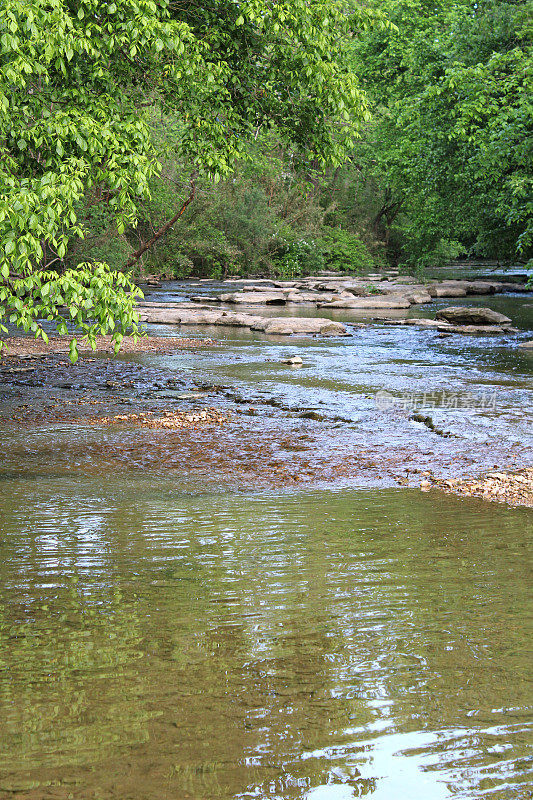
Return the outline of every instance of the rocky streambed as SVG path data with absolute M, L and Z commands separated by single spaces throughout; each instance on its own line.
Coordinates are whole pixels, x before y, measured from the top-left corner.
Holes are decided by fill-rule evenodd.
M 227 292 L 224 285 L 218 287 L 218 292 L 212 295 L 189 293 L 188 302 L 146 301 L 140 305 L 141 320 L 149 323 L 241 327 L 271 335 L 311 334 L 325 336 L 349 336 L 350 330 L 343 322 L 314 313 L 314 309 L 337 311 L 341 309 L 376 316 L 378 312 L 395 312 L 406 311 L 412 307 L 429 305 L 442 298 L 484 297 L 507 292 L 529 293 L 528 285 L 512 282 L 469 280 L 449 280 L 421 283 L 408 276 L 374 276 L 370 277 L 324 278 L 307 278 L 301 281 L 243 281 L 237 291 Z M 395 322 L 436 328 L 442 332 L 465 333 L 502 333 L 511 327 L 511 319 L 489 308 L 477 309 L 469 312 L 453 306 L 447 315 L 441 310 L 434 318 L 421 318 L 415 322 L 404 316 L 396 317 Z M 276 314 L 278 307 L 309 309 L 309 316 L 300 313 L 296 316 Z M 246 310 L 233 311 L 235 306 Z
M 49 346 L 15 338 L 0 371 L 1 424 L 10 436 L 5 461 L 15 469 L 20 460 L 33 467 L 61 428 L 61 453 L 55 452 L 51 461 L 73 468 L 169 470 L 179 476 L 194 475 L 225 485 L 273 486 L 340 484 L 368 486 L 440 486 L 439 481 L 472 479 L 487 471 L 515 471 L 531 464 L 532 363 L 526 346 L 530 335 L 527 293 L 496 293 L 489 299 L 500 311 L 485 307 L 486 295 L 468 295 L 464 305 L 446 306 L 447 298 L 433 298 L 435 318 L 374 318 L 374 309 L 365 309 L 365 320 L 343 317 L 353 311 L 314 309 L 303 303 L 300 315 L 292 316 L 290 304 L 276 309 L 267 303 L 242 312 L 218 302 L 205 309 L 205 295 L 223 297 L 225 285 L 191 284 L 163 286 L 164 296 L 150 295 L 142 309 L 150 335 L 113 358 L 105 341 L 96 357 L 84 355 L 74 367 L 60 351 L 64 341 L 52 339 Z M 43 432 L 33 453 L 23 441 L 27 430 Z M 524 503 L 523 491 L 505 495 Z M 188 326 L 187 339 L 179 336 L 180 325 Z M 511 324 L 517 316 L 521 327 Z

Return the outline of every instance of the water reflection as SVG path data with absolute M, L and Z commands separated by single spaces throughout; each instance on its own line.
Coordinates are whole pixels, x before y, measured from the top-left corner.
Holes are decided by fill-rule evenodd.
M 334 800 L 370 795 L 374 798 L 527 797 L 530 669 L 524 643 L 528 592 L 527 549 L 532 513 L 442 497 L 438 501 L 415 492 L 322 492 L 251 496 L 184 492 L 162 476 L 100 482 L 50 477 L 37 483 L 11 481 L 11 494 L 3 498 L 0 580 L 0 700 L 4 722 L 0 731 L 0 796 L 83 798 L 298 798 Z

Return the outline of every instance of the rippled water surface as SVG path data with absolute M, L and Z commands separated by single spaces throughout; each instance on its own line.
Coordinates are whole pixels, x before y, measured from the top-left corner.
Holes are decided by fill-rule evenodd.
M 381 800 L 421 798 L 525 798 L 531 796 L 530 728 L 531 668 L 526 647 L 529 599 L 528 546 L 532 530 L 532 512 L 442 496 L 435 497 L 408 490 L 291 492 L 243 494 L 180 487 L 165 477 L 126 473 L 103 481 L 91 477 L 3 475 L 0 557 L 0 798 L 195 798 L 305 798 L 309 800 L 345 800 L 365 795 Z

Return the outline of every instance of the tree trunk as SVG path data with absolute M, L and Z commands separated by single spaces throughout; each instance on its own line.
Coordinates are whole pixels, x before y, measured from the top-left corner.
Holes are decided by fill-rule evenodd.
M 194 199 L 196 191 L 196 175 L 192 176 L 190 194 L 176 214 L 169 220 L 158 230 L 154 234 L 149 240 L 141 245 L 133 254 L 124 266 L 124 270 L 130 269 L 142 256 L 148 250 L 152 248 L 155 243 L 167 233 L 183 214 L 188 206 Z

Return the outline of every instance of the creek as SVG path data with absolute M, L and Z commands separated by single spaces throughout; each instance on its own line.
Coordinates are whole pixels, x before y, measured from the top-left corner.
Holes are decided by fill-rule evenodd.
M 165 459 L 131 449 L 139 433 L 63 423 L 30 428 L 1 423 L 4 457 L 0 470 L 0 799 L 117 800 L 348 800 L 365 795 L 379 800 L 522 799 L 531 796 L 531 663 L 527 640 L 531 617 L 530 549 L 533 518 L 531 510 L 396 486 L 391 479 L 322 480 L 274 488 L 243 480 L 236 483 L 169 458 L 173 440 L 165 438 Z M 216 337 L 216 345 L 195 351 L 123 356 L 128 365 L 225 386 L 224 408 L 236 397 L 268 415 L 268 431 L 281 427 L 296 437 L 324 429 L 313 445 L 330 459 L 332 444 L 402 451 L 411 448 L 446 470 L 531 462 L 533 353 L 517 347 L 533 329 L 532 298 L 510 295 L 481 299 L 483 304 L 510 314 L 521 332 L 500 337 L 440 336 L 434 331 L 370 324 L 344 339 L 275 338 L 235 329 L 186 329 L 186 335 Z M 7 407 L 21 395 L 41 401 L 53 391 L 38 379 L 30 386 L 0 384 L 0 400 Z M 174 300 L 183 295 L 184 285 L 171 283 L 147 299 Z M 176 390 L 155 387 L 150 391 L 163 402 L 182 403 Z M 130 460 L 110 458 L 123 437 L 131 437 Z M 411 417 L 413 411 L 430 416 L 444 436 Z M 340 310 L 333 313 L 344 322 L 365 319 Z M 303 358 L 301 368 L 281 363 L 295 354 Z M 159 335 L 176 335 L 169 326 L 151 326 Z

